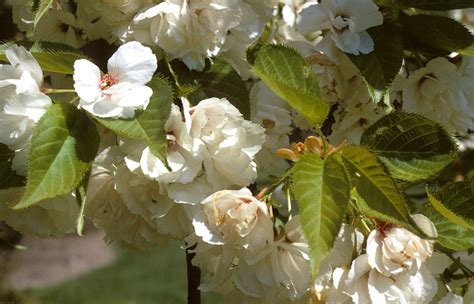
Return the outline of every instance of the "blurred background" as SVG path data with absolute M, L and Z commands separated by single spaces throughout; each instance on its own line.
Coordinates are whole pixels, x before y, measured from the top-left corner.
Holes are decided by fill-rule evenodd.
M 106 245 L 102 239 L 103 233 L 89 226 L 83 237 L 71 235 L 61 239 L 49 238 L 44 239 L 31 236 L 20 237 L 3 225 L 0 231 L 2 237 L 0 253 L 0 304 L 63 304 L 67 303 L 108 304 L 186 303 L 187 291 L 185 252 L 180 248 L 181 244 L 177 242 L 170 242 L 149 252 L 126 251 Z M 205 294 L 202 303 L 220 303 L 218 296 Z

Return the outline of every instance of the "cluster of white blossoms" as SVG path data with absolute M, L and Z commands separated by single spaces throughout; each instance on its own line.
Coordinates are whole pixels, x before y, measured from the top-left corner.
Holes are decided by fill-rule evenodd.
M 43 79 L 43 73 L 38 63 L 26 49 L 20 46 L 13 46 L 4 52 L 10 64 L 0 64 L 0 145 L 6 145 L 14 154 L 11 167 L 19 176 L 26 176 L 29 145 L 35 126 L 47 110 L 52 104 L 51 99 L 41 91 Z M 46 200 L 35 206 L 20 212 L 14 211 L 7 207 L 9 203 L 14 203 L 22 194 L 22 188 L 14 188 L 10 189 L 0 190 L 0 196 L 3 202 L 0 206 L 0 218 L 20 232 L 25 233 L 33 233 L 43 236 L 53 235 L 58 236 L 73 232 L 75 228 L 75 220 L 78 216 L 79 210 L 72 195 L 68 195 Z
M 318 278 L 315 283 L 314 289 L 318 300 L 328 303 L 430 303 L 437 291 L 437 283 L 434 276 L 425 264 L 433 254 L 434 241 L 422 239 L 406 229 L 390 225 L 381 226 L 376 230 L 371 231 L 365 241 L 366 245 L 365 253 L 361 254 L 364 237 L 360 231 L 354 231 L 352 227 L 344 225 L 339 234 L 340 239 L 336 241 L 332 254 L 322 263 L 323 267 Z M 418 214 L 412 217 L 429 237 L 436 237 L 436 229 L 429 219 Z
M 226 190 L 217 192 L 208 197 L 199 204 L 199 209 L 193 220 L 195 235 L 192 240 L 196 241 L 195 256 L 193 263 L 202 267 L 205 273 L 200 289 L 204 291 L 213 291 L 226 294 L 230 292 L 236 287 L 242 294 L 274 304 L 279 299 L 295 300 L 307 296 L 310 280 L 308 246 L 301 230 L 298 216 L 292 217 L 276 235 L 274 232 L 272 219 L 266 204 L 253 196 L 250 190 L 244 188 L 240 190 Z
M 439 123 L 453 131 L 463 134 L 467 134 L 469 130 L 474 129 L 474 109 L 473 105 L 474 87 L 472 84 L 474 80 L 474 58 L 470 57 L 464 57 L 460 66 L 457 66 L 444 57 L 438 57 L 427 63 L 426 66 L 417 70 L 412 74 L 406 77 L 400 75 L 395 81 L 392 87 L 393 91 L 401 91 L 402 101 L 402 107 L 405 111 L 410 112 L 419 113 Z
M 25 186 L 0 190 L 0 219 L 18 231 L 43 236 L 59 236 L 75 232 L 77 219 L 84 216 L 105 233 L 105 241 L 131 249 L 148 250 L 171 239 L 181 240 L 194 256 L 192 263 L 202 270 L 200 291 L 223 294 L 227 303 L 308 303 L 311 299 L 315 303 L 474 303 L 474 281 L 468 282 L 464 300 L 438 278 L 451 263 L 439 263 L 434 248 L 437 232 L 433 223 L 421 214 L 412 215 L 413 220 L 424 233 L 426 240 L 402 227 L 368 218 L 359 223 L 359 215 L 346 214 L 332 249 L 322 262 L 316 279 L 312 277 L 309 246 L 301 228 L 298 207 L 292 206 L 293 190 L 287 177 L 293 164 L 276 152 L 280 149 L 308 152 L 296 142 L 315 134 L 315 126 L 294 109 L 255 74 L 247 60 L 249 48 L 273 42 L 294 48 L 305 58 L 318 78 L 321 96 L 331 109 L 327 120 L 320 130 L 330 148 L 348 143 L 358 145 L 365 130 L 386 114 L 398 111 L 418 113 L 440 124 L 453 133 L 472 138 L 463 149 L 473 149 L 474 113 L 474 58 L 457 54 L 441 57 L 431 57 L 418 54 L 414 62 L 406 60 L 382 93 L 372 88 L 352 59 L 356 56 L 370 56 L 377 46 L 370 29 L 383 25 L 386 15 L 377 4 L 388 1 L 355 0 L 56 0 L 36 24 L 31 1 L 11 0 L 14 21 L 25 36 L 36 41 L 59 42 L 78 49 L 101 39 L 118 46 L 104 67 L 85 59 L 76 60 L 67 79 L 75 89 L 66 90 L 75 98 L 62 100 L 49 97 L 55 89 L 48 89 L 56 74 L 45 76 L 35 57 L 23 47 L 14 45 L 4 51 L 8 62 L 0 66 L 0 171 L 4 169 L 4 157 L 11 163 L 11 170 L 22 181 L 27 180 L 29 147 L 36 127 L 51 105 L 65 102 L 86 113 L 91 123 L 98 126 L 100 141 L 98 152 L 90 168 L 85 205 L 78 204 L 80 193 L 75 192 L 44 200 L 31 207 L 18 211 L 10 209 L 23 195 Z M 138 123 L 138 118 L 162 93 L 153 86 L 162 74 L 169 73 L 178 98 L 173 98 L 168 119 L 163 119 L 166 155 L 158 155 L 152 142 L 115 133 L 112 123 Z M 177 65 L 191 78 L 206 73 L 214 59 L 223 60 L 237 72 L 248 91 L 250 115 L 246 118 L 229 98 L 218 97 L 196 85 L 181 80 L 171 61 L 181 61 L 185 65 Z M 471 13 L 453 12 L 459 20 L 472 19 Z

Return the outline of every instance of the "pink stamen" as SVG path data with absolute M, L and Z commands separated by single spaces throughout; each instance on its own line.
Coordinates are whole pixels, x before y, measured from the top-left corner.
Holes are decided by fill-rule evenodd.
M 112 76 L 109 74 L 105 74 L 101 77 L 99 85 L 101 90 L 105 90 L 111 87 L 117 83 L 116 79 Z

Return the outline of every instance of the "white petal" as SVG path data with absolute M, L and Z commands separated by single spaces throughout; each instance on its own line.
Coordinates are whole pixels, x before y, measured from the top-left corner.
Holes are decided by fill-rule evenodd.
M 363 54 L 367 54 L 372 52 L 374 49 L 374 42 L 372 38 L 368 33 L 368 32 L 365 31 L 360 33 L 360 43 L 358 51 Z
M 84 59 L 80 59 L 82 60 L 77 60 L 74 64 L 74 73 L 73 77 L 75 82 L 74 86 L 77 93 L 81 99 L 81 105 L 83 104 L 82 100 L 86 103 L 92 103 L 100 96 L 101 92 L 100 87 L 101 75 L 101 71 L 96 65 L 89 61 Z
M 297 31 L 305 35 L 312 32 L 331 28 L 329 17 L 326 12 L 324 7 L 320 4 L 312 2 L 309 2 L 302 6 L 297 18 L 297 26 L 296 24 Z
M 14 82 L 16 86 L 16 92 L 17 94 L 26 93 L 32 94 L 39 93 L 40 91 L 39 87 L 35 80 L 31 74 L 30 72 L 26 71 L 27 72 L 23 72 L 19 80 L 12 80 L 12 82 Z
M 5 51 L 6 56 L 11 64 L 15 67 L 20 69 L 23 71 L 29 71 L 36 82 L 39 87 L 43 80 L 43 73 L 38 63 L 34 57 L 22 46 L 14 45 Z
M 98 117 L 111 118 L 117 118 L 123 116 L 124 108 L 117 106 L 109 96 L 100 99 L 93 103 L 81 103 L 81 107 Z
M 34 122 L 26 117 L 11 115 L 0 112 L 0 142 L 8 145 L 11 150 L 15 150 L 22 149 L 28 144 L 29 137 L 31 136 L 34 126 Z
M 439 302 L 439 304 L 462 304 L 464 303 L 463 298 L 457 295 L 452 292 L 448 292 Z M 473 303 L 471 302 L 465 302 L 468 303 Z
M 118 106 L 123 107 L 132 107 L 135 109 L 145 109 L 147 106 L 153 93 L 152 89 L 146 86 L 141 86 L 136 88 L 129 90 L 120 96 L 119 97 Z
M 417 225 L 426 235 L 430 237 L 434 238 L 438 237 L 436 228 L 432 221 L 425 216 L 421 214 L 415 214 L 411 216 L 412 220 L 414 220 Z
M 11 165 L 12 170 L 16 171 L 18 175 L 27 176 L 27 164 L 29 151 L 28 148 L 25 148 L 20 150 L 16 151 L 15 155 L 12 161 L 12 167 Z
M 23 94 L 14 95 L 8 99 L 4 107 L 4 111 L 6 114 L 13 115 L 24 116 L 29 118 L 37 123 L 47 110 L 52 104 L 51 99 L 47 96 L 41 93 L 38 93 L 33 95 Z
M 14 79 L 19 79 L 21 76 L 22 72 L 18 69 L 10 65 L 2 64 L 0 64 L 0 87 L 3 87 L 7 85 L 8 85 L 12 84 L 8 82 L 6 83 L 2 82 L 5 80 Z
M 108 62 L 108 73 L 117 78 L 119 82 L 127 82 L 144 85 L 150 81 L 157 68 L 157 61 L 156 57 L 152 52 L 150 48 L 144 46 L 137 42 L 130 42 L 121 46 L 111 57 Z
M 224 240 L 219 236 L 211 231 L 207 225 L 205 220 L 205 216 L 202 212 L 198 212 L 193 219 L 192 222 L 193 228 L 194 226 L 195 234 L 200 237 L 201 237 L 204 242 L 215 245 L 221 245 L 225 244 L 225 240 Z

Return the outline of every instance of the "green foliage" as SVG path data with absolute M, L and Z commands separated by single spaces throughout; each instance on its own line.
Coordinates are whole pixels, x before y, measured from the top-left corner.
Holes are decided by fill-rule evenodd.
M 36 27 L 38 23 L 46 12 L 47 10 L 51 8 L 54 1 L 55 0 L 38 0 L 39 3 L 34 5 L 37 9 L 35 7 L 35 14 L 34 23 L 34 27 Z
M 20 209 L 33 205 L 43 200 L 71 192 L 82 180 L 85 174 L 89 169 L 96 155 L 99 144 L 99 135 L 93 123 L 81 112 L 72 105 L 64 103 L 51 106 L 38 123 L 31 140 L 28 164 L 28 178 L 25 192 L 20 202 L 13 209 Z
M 166 159 L 166 152 L 167 146 L 165 125 L 168 118 L 169 117 L 174 94 L 172 89 L 165 79 L 155 78 L 149 84 L 154 92 L 147 107 L 144 111 L 137 111 L 134 119 L 114 119 L 94 118 L 109 129 L 120 135 L 127 137 L 145 141 L 154 155 L 164 160 Z
M 44 71 L 66 74 L 73 74 L 74 70 L 73 66 L 75 61 L 81 59 L 91 60 L 79 51 L 69 46 L 57 43 L 45 42 L 35 42 L 23 41 L 18 43 L 28 49 Z M 4 52 L 17 42 L 8 41 L 0 44 L 0 60 L 6 61 L 8 60 Z
M 295 166 L 293 176 L 293 182 L 294 192 L 299 205 L 300 213 L 300 219 L 302 227 L 309 244 L 312 268 L 312 276 L 316 277 L 321 261 L 328 255 L 332 248 L 334 241 L 337 236 L 350 200 L 350 182 L 346 172 L 343 166 L 331 156 L 323 161 L 318 155 L 312 154 L 307 154 L 302 157 Z
M 396 112 L 383 117 L 364 132 L 361 141 L 362 144 L 368 146 L 372 151 L 376 153 L 381 162 L 386 166 L 393 178 L 411 182 L 430 178 L 436 175 L 452 161 L 456 156 L 457 148 L 455 142 L 442 126 L 420 115 L 400 112 Z
M 192 101 L 198 102 L 203 99 L 212 97 L 225 98 L 238 109 L 246 119 L 250 119 L 250 109 L 249 92 L 246 83 L 234 69 L 232 66 L 219 59 L 215 59 L 212 65 L 202 72 L 194 72 L 194 76 L 200 85 L 199 89 L 193 94 L 190 97 Z
M 380 26 L 368 29 L 368 32 L 374 41 L 374 51 L 368 54 L 352 55 L 348 55 L 351 60 L 359 69 L 370 86 L 377 90 L 384 90 L 393 80 L 399 71 L 402 65 L 403 57 L 402 38 L 399 29 L 391 23 L 386 23 Z
M 257 54 L 253 67 L 256 74 L 280 97 L 285 100 L 294 108 L 306 117 L 309 121 L 315 125 L 322 123 L 326 118 L 330 109 L 328 103 L 323 100 L 320 95 L 317 77 L 311 67 L 298 51 L 282 45 L 269 45 L 261 47 Z
M 461 50 L 471 46 L 474 42 L 474 36 L 460 23 L 448 17 L 432 15 L 417 15 L 409 16 L 401 13 L 399 21 L 402 27 L 403 35 L 403 42 L 405 49 L 418 51 L 427 54 L 438 56 L 449 54 L 451 52 Z
M 18 175 L 15 171 L 11 169 L 12 162 L 15 152 L 10 150 L 6 145 L 0 143 L 0 189 L 5 189 L 13 187 L 21 187 L 24 183 L 24 178 Z
M 470 249 L 474 247 L 474 230 L 465 227 L 465 226 L 453 223 L 453 222 L 435 210 L 431 205 L 425 205 L 421 208 L 420 212 L 429 218 L 434 224 L 438 233 L 437 244 L 451 250 L 457 251 Z
M 445 186 L 432 193 L 428 191 L 428 198 L 433 207 L 441 214 L 455 224 L 463 226 L 474 231 L 474 179 L 468 179 L 463 182 L 457 182 L 448 184 Z
M 464 56 L 469 56 L 474 57 L 474 44 L 471 45 L 465 48 L 461 49 L 457 51 L 458 53 Z
M 394 2 L 402 7 L 408 7 L 415 8 L 420 10 L 443 11 L 451 10 L 456 9 L 469 8 L 474 7 L 474 0 L 394 0 Z
M 384 166 L 378 161 L 376 156 L 367 149 L 361 146 L 345 146 L 340 154 L 342 160 L 351 178 L 355 190 L 354 194 L 363 212 L 369 216 L 377 218 L 387 222 L 391 222 L 400 225 L 407 226 L 410 220 L 405 200 L 397 188 L 393 180 L 385 170 Z

